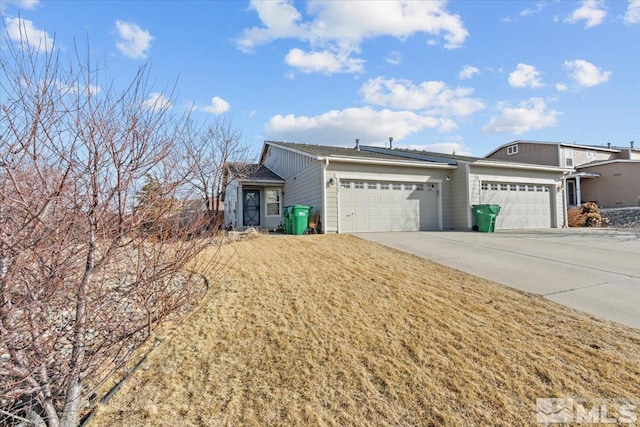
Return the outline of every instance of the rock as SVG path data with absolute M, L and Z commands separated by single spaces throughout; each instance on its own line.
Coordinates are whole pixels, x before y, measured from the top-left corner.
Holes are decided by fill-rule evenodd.
M 600 211 L 603 217 L 607 217 L 609 221 L 608 226 L 610 228 L 632 231 L 636 231 L 640 232 L 640 208 L 607 208 L 605 209 L 601 208 Z

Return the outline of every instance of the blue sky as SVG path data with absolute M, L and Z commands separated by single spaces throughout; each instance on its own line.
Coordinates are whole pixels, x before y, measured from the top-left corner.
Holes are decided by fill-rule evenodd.
M 516 139 L 574 142 L 581 144 L 628 146 L 630 140 L 640 141 L 640 1 L 368 1 L 134 1 L 1 0 L 2 16 L 9 38 L 16 38 L 21 24 L 34 44 L 45 38 L 54 39 L 58 49 L 72 52 L 75 38 L 81 44 L 88 40 L 93 60 L 108 68 L 112 77 L 123 84 L 131 80 L 139 67 L 149 61 L 156 86 L 149 99 L 178 112 L 189 108 L 202 121 L 225 113 L 242 132 L 256 154 L 266 139 L 353 147 L 355 137 L 365 144 L 383 145 L 394 136 L 394 146 L 483 156 L 496 147 Z M 177 90 L 171 103 L 165 102 L 163 90 L 177 81 Z

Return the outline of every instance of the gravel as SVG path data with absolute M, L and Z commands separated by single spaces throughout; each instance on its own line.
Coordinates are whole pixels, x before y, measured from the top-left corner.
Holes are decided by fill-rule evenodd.
M 636 208 L 618 208 L 600 209 L 602 216 L 608 218 L 609 220 L 607 227 L 617 229 L 628 231 L 635 231 L 640 232 L 640 207 Z

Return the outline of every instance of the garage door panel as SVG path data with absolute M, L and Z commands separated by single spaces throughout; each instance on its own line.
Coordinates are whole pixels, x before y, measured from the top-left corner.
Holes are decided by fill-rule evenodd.
M 352 182 L 349 188 L 340 187 L 340 231 L 345 232 L 370 231 L 407 231 L 430 230 L 438 229 L 438 199 L 435 185 L 422 183 L 411 183 L 391 184 L 383 182 L 364 182 L 363 186 L 356 189 Z
M 483 204 L 497 204 L 501 206 L 501 210 L 496 220 L 496 229 L 541 228 L 550 228 L 552 224 L 551 205 L 551 193 L 546 186 L 523 184 L 516 184 L 516 190 L 511 186 L 515 184 L 501 184 L 484 183 L 481 192 L 481 199 Z

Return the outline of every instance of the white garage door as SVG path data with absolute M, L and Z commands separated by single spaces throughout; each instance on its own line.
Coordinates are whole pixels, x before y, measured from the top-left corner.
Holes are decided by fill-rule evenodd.
M 541 185 L 522 184 L 491 182 L 483 182 L 481 188 L 481 198 L 482 204 L 497 204 L 502 207 L 496 221 L 496 229 L 550 228 L 552 224 L 551 194 L 549 186 Z
M 342 179 L 340 183 L 339 194 L 340 232 L 370 232 L 434 230 L 438 229 L 437 184 L 423 183 L 346 180 Z

